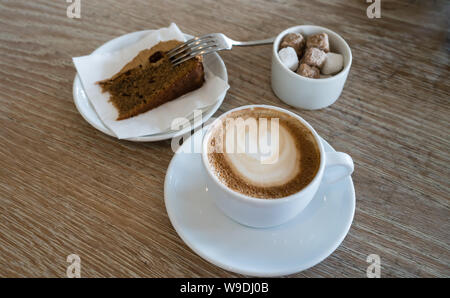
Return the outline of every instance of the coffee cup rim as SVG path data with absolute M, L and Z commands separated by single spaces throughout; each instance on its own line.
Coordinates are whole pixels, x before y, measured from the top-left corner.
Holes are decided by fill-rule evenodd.
M 329 82 L 333 80 L 336 80 L 346 75 L 350 68 L 352 63 L 352 55 L 351 48 L 342 36 L 332 30 L 324 27 L 313 25 L 298 25 L 286 29 L 277 35 L 274 41 L 272 50 L 275 58 L 278 64 L 280 64 L 283 69 L 289 73 L 289 75 L 294 77 L 300 80 L 304 80 L 313 83 L 318 83 Z M 309 28 L 321 30 L 329 35 L 334 35 L 345 48 L 348 56 L 348 60 L 344 67 L 339 73 L 332 76 L 328 78 L 324 78 L 316 79 L 312 78 L 304 77 L 291 70 L 281 62 L 278 54 L 278 50 L 281 39 L 288 33 L 298 33 L 299 29 L 304 29 Z M 344 54 L 343 52 L 339 54 Z
M 245 105 L 228 111 L 216 118 L 209 126 L 202 139 L 202 161 L 207 173 L 221 189 L 233 195 L 234 197 L 246 202 L 250 202 L 258 204 L 279 204 L 296 199 L 303 193 L 306 193 L 310 187 L 320 179 L 323 173 L 325 165 L 325 157 L 323 144 L 321 142 L 317 133 L 311 125 L 299 115 L 283 108 L 269 105 Z M 215 174 L 212 171 L 207 155 L 207 141 L 215 124 L 220 121 L 228 115 L 233 112 L 246 109 L 252 109 L 255 108 L 265 108 L 282 112 L 294 117 L 296 119 L 300 121 L 312 134 L 319 148 L 320 160 L 319 169 L 313 179 L 302 189 L 288 196 L 277 198 L 272 198 L 268 199 L 249 196 L 236 191 L 223 184 Z

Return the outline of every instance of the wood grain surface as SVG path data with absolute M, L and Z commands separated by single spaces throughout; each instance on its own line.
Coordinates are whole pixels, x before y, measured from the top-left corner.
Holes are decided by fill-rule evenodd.
M 293 277 L 365 277 L 369 253 L 381 256 L 381 277 L 450 277 L 450 182 L 450 143 L 449 22 L 450 6 L 448 1 L 381 1 L 381 19 L 369 19 L 366 15 L 367 1 L 316 1 L 264 0 L 217 1 L 81 0 L 81 19 L 71 19 L 66 16 L 67 2 L 63 0 L 0 0 L 0 277 L 66 277 L 67 255 L 75 253 L 81 257 L 81 276 L 86 277 L 235 277 L 239 275 L 221 269 L 205 261 L 188 248 L 176 233 L 169 220 L 164 206 L 163 183 L 167 167 L 173 155 L 169 141 L 138 143 L 118 140 L 103 134 L 85 122 L 73 104 L 72 87 L 75 70 L 70 57 L 86 55 L 112 38 L 134 31 L 164 27 L 175 21 L 185 33 L 198 35 L 214 32 L 222 32 L 237 40 L 261 39 L 274 36 L 286 28 L 301 24 L 316 24 L 332 29 L 344 37 L 353 50 L 353 65 L 341 97 L 334 105 L 319 111 L 296 110 L 282 103 L 273 93 L 270 86 L 271 47 L 236 48 L 221 54 L 228 69 L 230 90 L 216 115 L 245 104 L 270 104 L 293 110 L 310 122 L 323 137 L 338 150 L 349 153 L 355 161 L 354 182 L 357 196 L 354 222 L 342 245 L 325 261 Z

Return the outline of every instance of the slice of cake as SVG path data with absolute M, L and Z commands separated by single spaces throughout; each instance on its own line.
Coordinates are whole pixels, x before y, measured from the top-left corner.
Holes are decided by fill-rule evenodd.
M 111 78 L 98 82 L 101 87 L 103 92 L 109 92 L 110 96 L 110 100 L 117 109 L 119 113 L 118 120 L 126 119 L 148 111 L 177 98 L 202 86 L 204 82 L 204 70 L 201 56 L 195 57 L 176 66 L 173 66 L 166 55 L 167 52 L 182 43 L 180 41 L 172 40 L 171 41 L 161 42 L 151 48 L 142 51 L 116 74 Z

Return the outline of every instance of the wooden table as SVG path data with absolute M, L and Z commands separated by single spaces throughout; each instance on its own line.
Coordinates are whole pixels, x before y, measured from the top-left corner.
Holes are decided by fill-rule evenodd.
M 271 47 L 237 48 L 221 54 L 228 68 L 230 89 L 217 115 L 244 104 L 270 104 L 294 110 L 312 124 L 320 134 L 338 150 L 348 152 L 355 161 L 356 214 L 349 233 L 339 248 L 318 266 L 292 276 L 299 277 L 365 277 L 369 253 L 381 256 L 381 277 L 450 277 L 449 151 L 450 111 L 448 1 L 381 1 L 381 19 L 367 18 L 365 1 L 265 1 L 261 0 L 221 1 L 130 0 L 116 1 L 81 1 L 81 20 L 66 17 L 67 2 L 63 0 L 0 0 L 0 277 L 66 277 L 67 255 L 74 253 L 81 257 L 81 276 L 86 277 L 230 277 L 239 276 L 212 265 L 192 252 L 177 235 L 168 218 L 163 201 L 163 183 L 167 167 L 173 155 L 169 141 L 150 143 L 136 143 L 114 139 L 99 132 L 83 120 L 73 104 L 72 87 L 75 70 L 70 57 L 88 54 L 106 41 L 129 32 L 166 26 L 175 21 L 185 33 L 197 35 L 220 31 L 238 40 L 262 39 L 275 35 L 288 27 L 300 24 L 315 24 L 330 28 L 343 36 L 353 50 L 353 64 L 346 86 L 339 100 L 333 106 L 317 111 L 295 110 L 282 103 L 273 93 L 270 86 Z

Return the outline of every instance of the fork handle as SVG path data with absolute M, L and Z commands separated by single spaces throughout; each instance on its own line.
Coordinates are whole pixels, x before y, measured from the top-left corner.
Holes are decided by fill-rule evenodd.
M 273 38 L 263 39 L 265 40 L 247 41 L 235 41 L 233 40 L 232 42 L 234 46 L 252 46 L 269 44 L 273 43 L 275 39 L 275 37 L 271 37 Z

